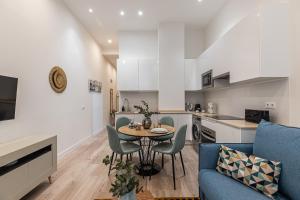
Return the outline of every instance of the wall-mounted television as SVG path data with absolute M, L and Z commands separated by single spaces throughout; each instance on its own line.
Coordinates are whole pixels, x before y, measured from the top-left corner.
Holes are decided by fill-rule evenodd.
M 0 75 L 0 121 L 6 120 L 10 120 L 15 118 L 16 101 L 17 93 L 17 89 L 18 79 L 16 78 L 11 77 L 3 76 Z

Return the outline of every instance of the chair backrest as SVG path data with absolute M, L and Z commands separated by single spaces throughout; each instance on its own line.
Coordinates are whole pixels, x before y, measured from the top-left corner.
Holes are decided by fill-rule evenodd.
M 187 129 L 187 125 L 182 125 L 184 126 L 181 126 L 179 130 L 177 132 L 173 146 L 172 150 L 172 154 L 173 152 L 174 154 L 179 152 L 184 148 L 185 144 L 186 135 Z
M 123 152 L 122 147 L 121 149 L 120 139 L 119 139 L 117 131 L 111 126 L 109 125 L 107 125 L 108 138 L 110 147 L 113 152 L 120 154 L 124 153 Z
M 116 124 L 116 130 L 118 131 L 120 127 L 125 126 L 129 124 L 131 120 L 129 118 L 125 117 L 121 117 L 117 119 Z
M 174 122 L 173 118 L 169 116 L 164 116 L 166 117 L 162 117 L 160 120 L 160 122 L 162 125 L 166 125 L 169 126 L 174 127 Z

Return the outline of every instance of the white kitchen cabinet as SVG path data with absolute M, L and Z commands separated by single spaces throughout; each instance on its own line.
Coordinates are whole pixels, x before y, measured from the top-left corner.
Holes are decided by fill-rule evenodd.
M 118 59 L 117 76 L 118 90 L 121 91 L 157 91 L 158 89 L 158 64 L 156 59 Z
M 201 120 L 202 125 L 216 132 L 216 143 L 253 143 L 255 139 L 256 131 L 255 129 L 245 129 L 233 127 L 222 123 L 217 121 L 217 120 L 206 118 L 202 118 L 202 122 Z
M 199 67 L 196 59 L 185 59 L 185 90 L 188 91 L 194 91 L 201 90 L 201 73 L 199 69 L 197 68 Z
M 243 129 L 234 127 L 220 123 L 217 123 L 216 126 L 216 142 L 219 143 L 254 143 L 256 134 L 256 129 Z
M 203 71 L 203 72 L 213 69 L 213 77 L 229 72 L 230 72 L 230 83 L 236 83 L 246 81 L 252 81 L 263 80 L 273 78 L 289 77 L 289 45 L 288 10 L 288 3 L 280 0 L 274 0 L 272 1 L 264 1 L 259 7 L 259 8 L 244 18 L 230 30 L 220 38 L 203 53 L 199 58 L 199 64 Z
M 119 59 L 117 62 L 117 82 L 118 90 L 121 91 L 138 91 L 139 89 L 139 71 L 138 60 L 136 59 Z
M 156 59 L 141 59 L 143 60 L 139 60 L 139 90 L 144 91 L 157 91 L 158 89 L 158 63 Z

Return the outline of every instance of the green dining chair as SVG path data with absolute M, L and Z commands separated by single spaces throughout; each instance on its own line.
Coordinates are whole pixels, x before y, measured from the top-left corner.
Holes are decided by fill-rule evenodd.
M 182 152 L 181 152 L 185 145 L 186 134 L 187 130 L 187 125 L 183 125 L 177 132 L 174 143 L 173 144 L 171 143 L 163 142 L 156 145 L 152 147 L 151 151 L 154 152 L 153 157 L 152 163 L 152 167 L 154 167 L 154 162 L 156 153 L 162 153 L 162 163 L 164 158 L 163 155 L 166 154 L 171 155 L 172 159 L 173 180 L 174 186 L 174 190 L 176 190 L 175 173 L 174 158 L 177 153 L 179 153 L 180 154 L 181 162 L 183 170 L 184 175 L 186 174 L 182 155 Z M 151 180 L 151 175 L 150 178 Z
M 120 127 L 128 125 L 130 123 L 130 119 L 126 117 L 121 117 L 117 119 L 116 124 L 116 129 L 118 132 L 118 135 L 121 140 L 129 142 L 132 142 L 140 140 L 140 138 L 138 137 L 130 136 L 123 134 L 118 131 L 119 129 Z
M 170 140 L 170 143 L 174 135 L 174 133 L 166 135 L 162 136 L 156 137 L 151 138 L 152 141 L 159 142 L 163 142 L 169 140 Z M 174 127 L 174 121 L 172 117 L 166 116 L 164 117 L 163 117 L 159 120 L 162 125 L 166 125 L 169 126 Z
M 139 157 L 140 163 L 142 162 L 141 157 L 141 152 L 142 150 L 140 145 L 130 142 L 127 142 L 121 143 L 117 132 L 112 126 L 108 125 L 107 124 L 107 129 L 108 135 L 109 145 L 112 151 L 112 155 L 111 157 L 108 175 L 110 175 L 110 173 L 114 157 L 115 156 L 117 157 L 118 154 L 120 154 L 122 160 L 123 155 L 127 155 L 127 160 L 129 155 L 136 152 L 140 153 L 139 154 Z

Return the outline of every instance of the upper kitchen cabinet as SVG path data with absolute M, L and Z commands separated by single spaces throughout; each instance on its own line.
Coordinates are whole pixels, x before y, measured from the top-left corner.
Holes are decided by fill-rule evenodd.
M 265 1 L 254 11 L 243 19 L 230 30 L 220 38 L 203 53 L 199 58 L 199 65 L 203 73 L 204 72 L 212 69 L 214 77 L 218 76 L 227 72 L 230 72 L 230 83 L 236 83 L 246 81 L 251 81 L 264 80 L 274 78 L 289 77 L 289 54 L 288 11 L 288 5 L 285 1 L 273 0 L 271 1 Z
M 157 60 L 155 59 L 128 59 L 124 60 L 119 59 L 118 62 L 117 76 L 118 88 L 119 91 L 157 91 L 158 89 L 158 67 Z
M 201 73 L 197 64 L 197 60 L 195 59 L 185 59 L 185 90 L 188 91 L 194 91 L 201 90 Z
M 139 90 L 144 91 L 157 91 L 158 89 L 158 61 L 155 59 L 141 59 L 143 60 L 139 60 Z
M 118 90 L 121 91 L 138 91 L 139 89 L 139 69 L 138 60 L 136 59 L 130 59 L 122 60 L 124 59 L 119 59 L 117 63 L 117 80 Z

